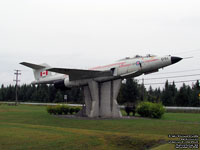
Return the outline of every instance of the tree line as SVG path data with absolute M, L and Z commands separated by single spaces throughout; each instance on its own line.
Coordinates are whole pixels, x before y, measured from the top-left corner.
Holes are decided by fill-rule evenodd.
M 162 90 L 159 88 L 154 89 L 150 86 L 148 90 L 146 89 L 144 85 L 140 84 L 138 84 L 136 80 L 128 79 L 126 83 L 127 84 L 122 84 L 118 98 L 118 102 L 121 104 L 128 103 L 136 103 L 140 101 L 159 102 L 166 106 L 182 106 L 189 107 L 187 106 L 194 107 L 200 107 L 200 88 L 199 81 L 196 81 L 196 82 L 192 87 L 183 83 L 183 85 L 178 89 L 173 81 L 172 85 L 171 83 L 170 85 L 168 81 L 166 81 L 165 86 Z
M 76 103 L 81 103 L 82 101 L 82 93 L 79 88 L 73 88 L 72 90 L 64 91 L 58 90 L 52 85 L 44 85 L 46 84 L 38 85 L 31 85 L 24 84 L 20 86 L 18 86 L 18 100 L 21 102 L 38 102 L 49 103 L 66 102 L 66 101 Z M 15 101 L 15 95 L 16 87 L 12 85 L 10 85 L 6 87 L 3 86 L 5 85 L 1 85 L 0 94 L 0 101 Z M 67 99 L 66 100 L 64 99 L 64 95 L 67 95 Z
M 200 90 L 199 81 L 196 82 L 192 87 L 184 84 L 178 89 L 173 81 L 172 85 L 166 80 L 165 86 L 162 90 L 159 88 L 154 89 L 150 86 L 147 90 L 144 85 L 139 83 L 135 80 L 131 79 L 127 79 L 126 83 L 122 85 L 117 99 L 119 104 L 135 104 L 141 101 L 157 102 L 161 102 L 164 106 L 183 106 L 200 107 Z M 24 102 L 43 102 L 47 103 L 58 102 L 79 103 L 83 103 L 83 94 L 81 88 L 73 88 L 67 91 L 63 91 L 55 89 L 53 85 L 29 85 L 25 84 L 18 87 L 18 97 L 19 101 Z M 1 85 L 0 92 L 0 101 L 15 101 L 15 86 L 11 85 L 7 86 Z M 64 95 L 67 95 L 67 99 L 64 99 Z

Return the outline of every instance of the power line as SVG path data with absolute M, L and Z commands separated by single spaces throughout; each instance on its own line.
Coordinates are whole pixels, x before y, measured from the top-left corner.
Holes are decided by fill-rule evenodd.
M 157 79 L 155 80 L 159 79 L 163 79 L 174 78 L 187 77 L 195 76 L 199 76 L 200 74 L 191 74 L 193 75 L 189 75 L 175 76 L 164 77 L 154 78 L 150 78 L 144 79 L 145 80 L 154 80 Z M 137 79 L 142 81 L 143 79 Z
M 180 83 L 189 82 L 193 82 L 198 80 L 200 79 L 195 79 L 197 80 L 189 80 L 179 81 L 167 82 L 170 83 L 174 83 L 172 82 L 176 83 Z M 151 85 L 162 84 L 166 84 L 163 82 L 159 83 L 148 83 L 143 85 Z
M 179 73 L 184 72 L 196 71 L 200 70 L 200 69 L 190 69 L 190 70 L 176 71 L 172 72 L 158 73 L 152 75 L 154 75 L 167 74 Z
M 16 106 L 18 102 L 18 82 L 20 82 L 19 77 L 19 75 L 21 75 L 20 71 L 21 73 L 21 70 L 15 70 L 15 73 L 14 74 L 16 75 L 16 79 L 14 80 L 16 83 L 16 87 L 15 85 L 16 91 L 16 104 L 15 102 Z

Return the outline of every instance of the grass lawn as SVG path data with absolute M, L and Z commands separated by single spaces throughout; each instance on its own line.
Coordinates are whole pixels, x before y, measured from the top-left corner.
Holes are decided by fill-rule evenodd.
M 161 120 L 141 118 L 133 119 L 84 119 L 62 118 L 49 115 L 46 111 L 46 106 L 32 106 L 24 105 L 14 106 L 0 105 L 0 150 L 51 150 L 117 150 L 143 150 L 147 149 L 158 150 L 170 150 L 174 148 L 174 145 L 166 144 L 168 140 L 168 134 L 196 134 L 200 135 L 200 114 L 170 113 L 166 113 Z

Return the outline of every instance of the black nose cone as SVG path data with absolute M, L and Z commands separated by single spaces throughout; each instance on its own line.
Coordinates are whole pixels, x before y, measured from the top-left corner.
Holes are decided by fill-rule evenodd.
M 173 64 L 178 62 L 184 58 L 178 57 L 176 57 L 172 56 L 171 59 L 171 63 Z

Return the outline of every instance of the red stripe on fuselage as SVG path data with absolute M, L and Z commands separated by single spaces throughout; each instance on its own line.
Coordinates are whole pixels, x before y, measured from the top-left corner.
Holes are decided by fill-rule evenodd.
M 127 62 L 118 62 L 120 63 L 116 63 L 103 66 L 99 66 L 92 68 L 88 69 L 91 70 L 96 70 L 100 69 L 107 68 L 117 65 L 119 65 L 119 67 L 127 67 L 132 65 L 130 64 L 124 64 Z M 153 60 L 149 60 L 143 61 L 146 63 L 156 61 L 160 59 L 151 59 Z
M 151 59 L 153 60 L 149 60 L 143 61 L 146 63 L 147 62 L 151 62 L 159 60 L 160 59 Z
M 123 64 L 118 67 L 122 68 L 120 67 L 127 67 L 132 65 L 130 64 Z
M 88 69 L 90 70 L 101 69 L 111 67 L 117 65 L 122 65 L 126 62 L 122 62 L 118 63 L 111 64 L 104 66 L 100 66 Z

